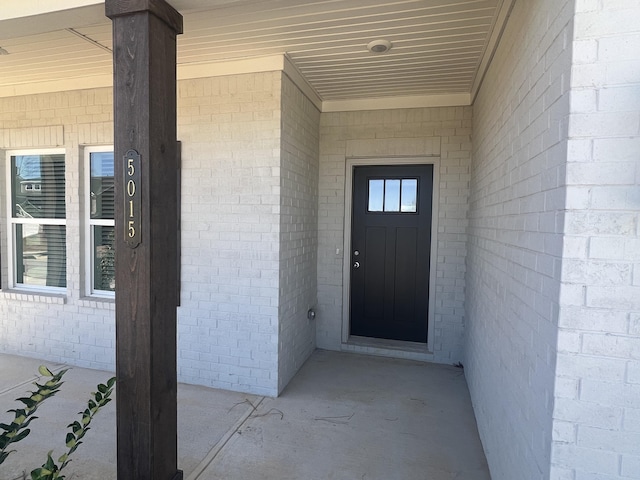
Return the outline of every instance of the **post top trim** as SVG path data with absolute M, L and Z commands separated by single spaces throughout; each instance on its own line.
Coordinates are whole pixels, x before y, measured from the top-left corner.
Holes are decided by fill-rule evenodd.
M 154 15 L 163 21 L 178 34 L 183 34 L 183 19 L 182 15 L 164 0 L 105 0 L 105 13 L 107 17 L 113 20 L 118 17 L 144 12 L 148 12 Z

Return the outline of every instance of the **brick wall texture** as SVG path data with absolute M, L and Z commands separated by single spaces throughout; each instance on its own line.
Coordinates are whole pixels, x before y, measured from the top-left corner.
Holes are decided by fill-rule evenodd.
M 114 303 L 84 298 L 84 258 L 82 258 L 84 231 L 81 219 L 84 213 L 82 199 L 85 195 L 83 179 L 84 165 L 82 146 L 113 143 L 113 105 L 111 89 L 59 93 L 0 99 L 0 183 L 3 187 L 0 197 L 0 217 L 2 224 L 0 231 L 1 257 L 0 278 L 3 289 L 0 293 L 0 349 L 5 352 L 34 356 L 52 361 L 63 362 L 90 368 L 112 369 L 115 361 Z M 7 257 L 7 171 L 5 150 L 54 147 L 66 149 L 67 261 L 67 296 L 52 296 L 11 292 L 5 290 L 8 284 Z
M 307 318 L 307 311 L 311 308 L 315 309 L 317 301 L 318 228 L 319 123 L 321 113 L 302 93 L 288 77 L 284 76 L 283 81 L 280 187 L 280 276 L 278 370 L 278 390 L 282 390 L 315 348 L 316 324 Z
M 465 369 L 480 432 L 493 480 L 545 480 L 549 478 L 553 427 L 555 368 L 562 248 L 562 235 L 565 196 L 566 140 L 571 62 L 570 44 L 572 19 L 572 2 L 549 0 L 516 3 L 492 63 L 474 105 L 474 133 L 469 220 Z
M 638 280 L 639 222 L 640 81 L 638 57 L 640 8 L 632 2 L 579 0 L 516 2 L 506 30 L 474 106 L 474 142 L 471 178 L 467 287 L 466 372 L 483 444 L 494 480 L 519 478 L 565 480 L 640 479 L 640 392 L 638 388 L 640 284 Z
M 576 4 L 573 37 L 569 39 L 573 52 L 566 174 L 566 212 L 564 222 L 564 258 L 562 266 L 554 421 L 554 435 L 551 479 L 558 480 L 640 479 L 640 54 L 640 3 L 625 1 L 593 1 L 577 0 Z
M 178 83 L 178 137 L 182 142 L 182 261 L 181 306 L 178 310 L 179 344 L 178 363 L 180 378 L 185 382 L 271 395 L 277 394 L 278 361 L 281 180 L 280 175 L 281 101 L 282 75 L 277 72 L 189 80 Z

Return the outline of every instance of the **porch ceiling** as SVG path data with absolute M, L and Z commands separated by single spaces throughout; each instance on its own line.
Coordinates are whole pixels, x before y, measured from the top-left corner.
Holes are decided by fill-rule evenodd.
M 457 104 L 470 103 L 477 89 L 506 19 L 513 0 L 309 0 L 168 0 L 184 15 L 184 34 L 178 37 L 178 65 L 192 72 L 201 67 L 244 59 L 286 54 L 310 84 L 323 102 L 371 101 L 402 97 L 410 102 L 432 98 L 448 99 Z M 36 0 L 24 0 L 25 8 L 13 6 L 15 13 L 0 18 L 0 45 L 8 54 L 0 55 L 0 96 L 42 91 L 67 89 L 74 85 L 97 86 L 111 79 L 111 23 L 104 15 L 104 4 L 98 0 L 51 0 L 59 11 L 35 11 L 27 6 L 39 4 Z M 394 45 L 387 54 L 371 54 L 365 46 L 375 39 L 386 39 Z

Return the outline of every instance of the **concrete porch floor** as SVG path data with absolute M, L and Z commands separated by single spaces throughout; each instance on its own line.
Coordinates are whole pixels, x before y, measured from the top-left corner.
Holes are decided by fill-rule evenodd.
M 462 370 L 449 366 L 316 350 L 278 399 L 180 384 L 178 394 L 178 444 L 179 466 L 186 480 L 224 479 L 229 480 L 391 480 L 490 480 Z M 52 448 L 56 459 L 63 453 L 67 425 L 76 419 L 97 383 L 103 383 L 110 377 L 109 373 L 73 367 L 65 376 L 65 384 L 60 392 L 40 407 L 30 435 L 15 446 L 16 451 L 0 467 L 0 480 L 23 479 L 22 474 L 40 466 Z M 68 480 L 116 479 L 115 402 L 111 402 L 97 417 L 65 472 Z M 7 423 L 14 417 L 4 411 L 17 406 L 15 399 L 30 391 L 39 365 L 44 363 L 52 369 L 64 367 L 39 360 L 0 354 L 0 422 Z

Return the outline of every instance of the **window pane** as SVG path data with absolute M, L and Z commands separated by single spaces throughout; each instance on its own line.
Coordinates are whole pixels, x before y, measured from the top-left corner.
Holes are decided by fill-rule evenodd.
M 63 154 L 52 154 L 50 155 L 24 155 L 11 157 L 12 179 L 12 218 L 48 218 L 65 219 L 65 158 Z
M 90 214 L 92 219 L 114 219 L 114 157 L 113 152 L 94 152 L 90 154 Z
M 379 212 L 383 211 L 384 185 L 384 180 L 369 180 L 369 190 L 368 207 L 368 211 L 373 212 Z
M 59 287 L 66 287 L 66 230 L 64 225 L 25 224 L 15 224 L 16 250 L 16 283 L 25 285 Z
M 401 189 L 401 212 L 417 212 L 417 179 L 403 179 Z
M 400 212 L 400 180 L 385 180 L 385 187 L 384 210 L 386 212 Z
M 94 281 L 93 286 L 94 290 L 107 291 L 115 291 L 115 249 L 114 245 L 115 229 L 111 226 L 93 226 L 93 237 L 94 241 L 93 248 L 94 270 Z

